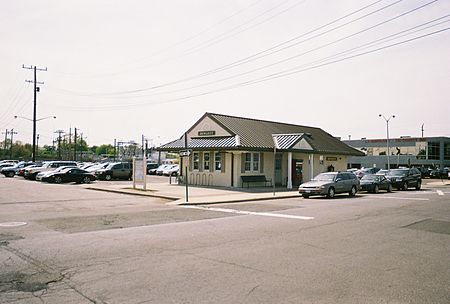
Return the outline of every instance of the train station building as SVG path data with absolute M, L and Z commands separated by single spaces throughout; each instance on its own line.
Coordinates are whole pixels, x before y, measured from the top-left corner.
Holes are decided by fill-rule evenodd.
M 276 185 L 291 189 L 303 182 L 311 180 L 318 172 L 347 170 L 349 156 L 364 156 L 364 153 L 349 146 L 320 128 L 211 113 L 206 113 L 179 138 L 159 147 L 158 151 L 163 151 L 181 153 L 180 162 L 180 182 L 185 182 L 187 177 L 188 184 L 202 186 L 247 187 Z

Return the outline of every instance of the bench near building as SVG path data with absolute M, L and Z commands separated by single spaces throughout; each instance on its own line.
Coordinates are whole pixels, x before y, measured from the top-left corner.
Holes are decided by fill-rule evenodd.
M 284 186 L 290 189 L 303 182 L 308 181 L 320 172 L 346 170 L 349 156 L 363 156 L 365 154 L 347 145 L 319 128 L 210 113 L 206 113 L 180 138 L 159 147 L 158 151 L 177 152 L 189 150 L 189 156 L 180 158 L 180 172 L 181 180 L 185 180 L 187 174 L 189 184 L 204 186 L 246 187 L 259 186 Z

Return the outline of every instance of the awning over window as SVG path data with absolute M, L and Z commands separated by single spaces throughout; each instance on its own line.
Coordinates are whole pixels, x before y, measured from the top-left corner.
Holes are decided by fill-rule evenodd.
M 225 137 L 203 138 L 193 138 L 188 144 L 189 149 L 201 149 L 212 148 L 210 149 L 219 148 L 234 148 L 240 145 L 237 136 L 231 136 L 229 137 Z M 180 139 L 175 141 L 174 141 L 165 145 L 161 146 L 161 148 L 166 149 L 185 149 L 184 139 Z

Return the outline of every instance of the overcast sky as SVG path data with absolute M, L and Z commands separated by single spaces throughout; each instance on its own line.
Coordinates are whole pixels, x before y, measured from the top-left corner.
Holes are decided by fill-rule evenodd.
M 13 129 L 18 132 L 15 138 L 24 142 L 32 142 L 32 123 L 25 119 L 14 119 L 14 115 L 32 118 L 33 85 L 24 81 L 33 79 L 33 70 L 23 69 L 23 65 L 49 69 L 38 73 L 38 81 L 44 82 L 38 95 L 38 118 L 56 115 L 57 119 L 45 119 L 37 123 L 42 144 L 50 144 L 55 130 L 78 127 L 90 145 L 132 140 L 139 142 L 142 134 L 157 144 L 168 142 L 179 137 L 206 112 L 210 112 L 319 127 L 333 135 L 346 139 L 386 137 L 386 122 L 377 115 L 397 115 L 390 123 L 390 136 L 420 136 L 423 123 L 426 136 L 450 136 L 450 1 L 387 0 L 383 1 L 259 0 L 184 0 L 154 1 L 134 0 L 124 1 L 102 0 L 17 0 L 3 1 L 0 13 L 0 101 L 0 130 Z

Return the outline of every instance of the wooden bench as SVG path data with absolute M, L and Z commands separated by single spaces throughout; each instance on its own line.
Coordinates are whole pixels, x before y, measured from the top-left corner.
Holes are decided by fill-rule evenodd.
M 245 183 L 247 184 L 247 188 L 249 188 L 249 184 L 252 183 L 264 183 L 264 187 L 265 185 L 266 187 L 269 182 L 271 187 L 272 185 L 272 180 L 267 178 L 263 175 L 251 175 L 247 176 L 241 176 L 242 182 L 242 186 L 243 188 Z

